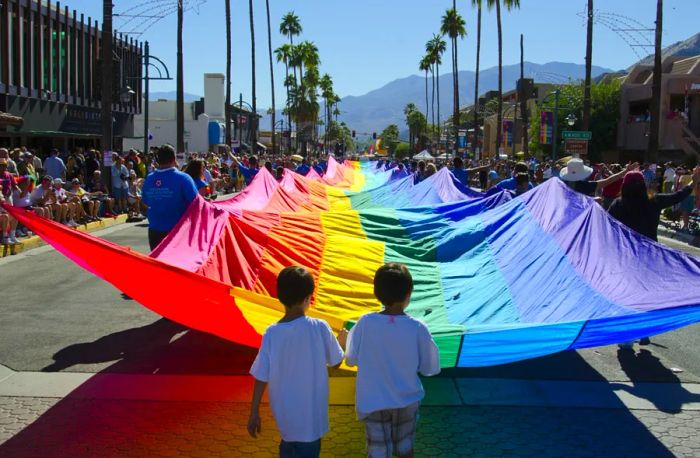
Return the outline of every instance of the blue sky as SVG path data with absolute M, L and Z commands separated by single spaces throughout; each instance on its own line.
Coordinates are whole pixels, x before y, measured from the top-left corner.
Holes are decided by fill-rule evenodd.
M 417 64 L 424 51 L 424 44 L 438 29 L 441 15 L 453 3 L 449 0 L 306 0 L 300 1 L 270 0 L 273 29 L 273 48 L 287 41 L 278 32 L 280 18 L 288 11 L 293 11 L 300 17 L 303 28 L 302 38 L 315 42 L 319 49 L 322 63 L 321 72 L 331 74 L 339 95 L 362 95 L 395 79 L 418 73 Z M 516 63 L 519 58 L 519 35 L 525 33 L 526 59 L 538 63 L 556 61 L 584 63 L 585 50 L 585 25 L 581 16 L 586 0 L 522 0 L 523 9 L 503 13 L 504 45 L 504 64 Z M 185 92 L 203 94 L 203 73 L 225 71 L 225 24 L 223 0 L 188 0 L 191 4 L 202 3 L 186 13 L 184 34 Z M 634 20 L 649 28 L 654 26 L 656 0 L 595 0 L 601 22 L 594 27 L 594 65 L 616 69 L 625 68 L 638 60 L 635 50 L 609 28 L 628 28 Z M 232 93 L 242 92 L 245 100 L 250 102 L 250 46 L 248 0 L 232 0 L 233 40 Z M 697 0 L 665 0 L 663 46 L 687 38 L 700 30 L 697 21 Z M 270 106 L 270 90 L 265 1 L 255 0 L 257 95 L 258 107 L 262 109 Z M 141 38 L 150 41 L 152 53 L 165 61 L 173 73 L 176 66 L 176 16 L 172 14 L 152 26 Z M 473 70 L 475 66 L 476 10 L 471 7 L 471 0 L 460 0 L 456 6 L 467 22 L 468 37 L 459 43 L 459 70 Z M 497 65 L 496 14 L 485 9 L 483 13 L 481 69 Z M 64 4 L 101 21 L 102 12 L 100 0 L 69 0 Z M 116 14 L 149 2 L 144 0 L 113 0 Z M 275 65 L 278 106 L 282 104 L 284 67 Z M 153 83 L 153 91 L 175 90 L 175 81 Z M 627 41 L 653 40 L 653 32 L 641 37 L 637 34 Z M 124 19 L 115 17 L 115 28 L 120 29 Z M 654 49 L 636 47 L 641 54 L 651 53 Z M 449 50 L 444 60 L 449 64 Z M 150 3 L 163 4 L 165 0 Z

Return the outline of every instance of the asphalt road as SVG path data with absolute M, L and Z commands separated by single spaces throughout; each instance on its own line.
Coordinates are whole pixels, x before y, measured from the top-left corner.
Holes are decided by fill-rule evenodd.
M 49 247 L 43 247 L 0 260 L 0 364 L 22 371 L 51 371 L 192 374 L 246 374 L 256 351 L 207 334 L 189 330 L 160 317 L 134 301 L 124 297 L 112 286 L 86 272 Z M 652 344 L 635 353 L 618 351 L 616 345 L 563 353 L 508 365 L 486 368 L 453 369 L 442 372 L 446 375 L 465 377 L 494 377 L 550 380 L 673 381 L 700 382 L 700 324 L 652 338 Z M 147 253 L 146 228 L 144 224 L 128 224 L 107 229 L 96 234 L 109 240 Z M 698 256 L 700 250 L 668 239 L 661 240 Z M 134 282 L 143 281 L 135 276 Z

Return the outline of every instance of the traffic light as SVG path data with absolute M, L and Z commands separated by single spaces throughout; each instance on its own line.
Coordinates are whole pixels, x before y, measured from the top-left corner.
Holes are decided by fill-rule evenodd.
M 376 132 L 373 132 L 372 137 L 375 141 L 377 137 L 377 136 Z
M 355 138 L 356 136 L 356 131 L 354 130 L 352 130 L 352 138 Z

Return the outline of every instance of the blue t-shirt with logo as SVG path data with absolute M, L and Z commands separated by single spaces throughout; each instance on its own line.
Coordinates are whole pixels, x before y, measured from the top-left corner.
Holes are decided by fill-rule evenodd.
M 149 207 L 148 216 L 150 229 L 165 232 L 169 231 L 176 225 L 191 203 L 198 196 L 198 191 L 194 181 L 189 175 L 179 171 L 175 168 L 157 170 L 147 176 L 142 189 L 142 200 Z
M 241 163 L 238 168 L 243 176 L 245 181 L 245 184 L 248 185 L 252 182 L 253 179 L 257 174 L 259 170 L 258 168 L 247 167 L 245 166 Z

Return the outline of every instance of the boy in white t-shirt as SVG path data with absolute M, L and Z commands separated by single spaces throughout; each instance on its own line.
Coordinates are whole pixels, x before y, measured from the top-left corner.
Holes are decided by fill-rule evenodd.
M 315 288 L 312 274 L 304 267 L 290 266 L 280 272 L 277 279 L 278 298 L 285 307 L 285 315 L 280 321 L 268 327 L 263 336 L 259 352 L 250 370 L 255 380 L 253 399 L 247 428 L 250 435 L 255 438 L 261 427 L 259 406 L 265 388 L 269 383 L 269 396 L 270 406 L 282 438 L 279 448 L 281 457 L 316 457 L 320 456 L 321 438 L 329 431 L 328 408 L 328 366 L 337 367 L 343 360 L 343 351 L 327 323 L 323 320 L 307 317 L 305 313 L 309 306 Z M 344 343 L 348 332 L 343 330 L 338 336 Z
M 412 457 L 419 404 L 425 394 L 418 375 L 431 376 L 440 372 L 439 355 L 438 349 L 427 328 L 423 323 L 405 314 L 413 288 L 412 276 L 404 264 L 390 263 L 378 268 L 374 280 L 374 294 L 385 308 L 380 312 L 370 313 L 361 317 L 348 335 L 346 355 L 346 364 L 358 367 L 356 386 L 356 407 L 358 418 L 365 421 L 367 452 L 369 457 L 386 457 L 395 454 L 401 457 Z

